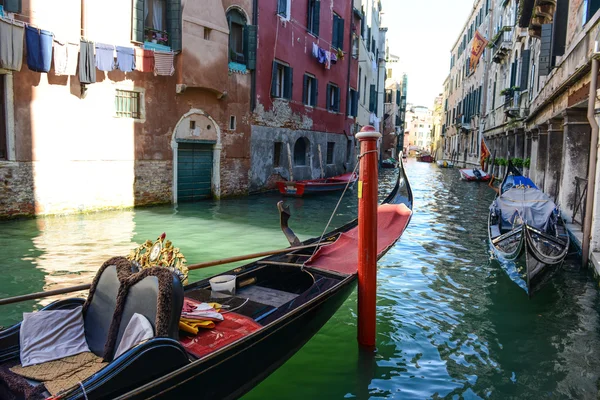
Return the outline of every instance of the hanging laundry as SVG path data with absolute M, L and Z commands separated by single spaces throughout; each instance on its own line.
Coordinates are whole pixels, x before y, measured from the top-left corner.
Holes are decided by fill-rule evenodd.
M 331 62 L 332 64 L 336 64 L 338 59 L 337 54 L 334 50 L 332 53 L 331 51 Z
M 325 51 L 325 69 L 329 70 L 331 67 L 331 52 L 329 51 Z
M 117 54 L 117 68 L 124 72 L 132 72 L 136 67 L 136 62 L 134 54 L 134 48 L 118 46 L 116 46 Z
M 377 69 L 377 64 L 375 60 L 373 58 L 372 63 L 372 69 L 375 73 Z
M 154 55 L 152 51 L 148 50 L 139 47 L 135 47 L 135 62 L 136 70 L 143 72 L 154 72 Z
M 19 24 L 10 22 L 0 18 L 0 68 L 16 71 L 20 71 L 22 66 L 24 34 L 25 31 L 24 26 Z
M 154 51 L 154 75 L 157 76 L 159 75 L 164 76 L 171 76 L 175 73 L 174 64 L 174 52 L 168 52 Z
M 115 47 L 112 45 L 100 43 L 96 43 L 95 47 L 96 51 L 96 66 L 98 70 L 105 71 L 112 71 L 114 68 L 114 53 Z
M 319 63 L 324 64 L 326 61 L 326 53 L 324 49 L 320 48 L 318 48 L 318 59 Z
M 94 52 L 94 43 L 82 40 L 81 40 L 80 44 L 79 65 L 79 79 L 82 84 L 88 84 L 96 82 L 96 62 Z
M 52 58 L 52 52 L 53 36 L 52 32 L 43 30 L 29 26 L 27 26 L 25 35 L 27 50 L 27 64 L 29 69 L 33 71 L 46 73 L 50 71 Z
M 79 46 L 75 44 L 59 40 L 55 38 L 54 41 L 54 72 L 56 76 L 67 75 L 76 75 Z
M 312 53 L 313 57 L 318 58 L 319 58 L 319 48 L 316 43 L 313 43 L 312 46 Z

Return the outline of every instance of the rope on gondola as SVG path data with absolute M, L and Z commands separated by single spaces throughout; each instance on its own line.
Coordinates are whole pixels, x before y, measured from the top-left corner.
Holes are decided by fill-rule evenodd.
M 317 243 L 321 243 L 325 234 L 327 231 L 342 201 L 347 190 L 351 183 L 350 179 L 344 189 L 330 217 Z M 352 175 L 356 174 L 357 169 L 360 165 L 361 158 L 370 153 L 375 153 L 379 150 L 371 150 L 357 156 L 357 162 L 353 171 Z M 311 256 L 302 265 L 301 270 L 304 271 L 305 263 L 313 257 L 317 251 L 319 247 L 315 247 Z

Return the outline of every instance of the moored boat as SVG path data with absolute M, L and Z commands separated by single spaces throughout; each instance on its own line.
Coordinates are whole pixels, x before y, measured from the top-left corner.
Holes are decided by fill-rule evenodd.
M 424 155 L 417 156 L 417 161 L 421 162 L 432 163 L 435 161 L 432 155 L 428 154 L 424 154 Z
M 0 332 L 0 398 L 16 397 L 67 399 L 132 399 L 192 397 L 206 399 L 230 399 L 240 397 L 278 368 L 311 338 L 332 316 L 355 288 L 357 279 L 357 219 L 320 237 L 299 243 L 287 226 L 287 218 L 281 218 L 289 241 L 296 244 L 287 251 L 258 260 L 212 277 L 184 285 L 180 277 L 181 269 L 176 273 L 167 268 L 154 266 L 138 271 L 132 260 L 121 257 L 110 259 L 102 266 L 92 284 L 87 300 L 75 298 L 57 301 L 45 307 L 42 311 L 71 311 L 83 306 L 83 331 L 92 356 L 96 356 L 91 372 L 87 366 L 65 382 L 63 375 L 42 365 L 36 376 L 58 375 L 52 382 L 52 394 L 49 381 L 24 377 L 9 369 L 17 370 L 21 352 L 21 330 L 25 325 L 20 323 Z M 377 253 L 381 258 L 400 237 L 410 221 L 413 198 L 411 189 L 400 162 L 398 179 L 393 190 L 378 209 L 378 230 Z M 213 327 L 194 334 L 180 332 L 182 311 L 192 304 L 218 302 L 224 307 L 223 320 Z M 117 355 L 135 313 L 149 320 L 156 336 L 138 343 Z M 172 259 L 172 247 L 159 241 L 148 244 L 146 253 L 136 253 L 133 259 L 147 261 L 162 256 Z M 211 279 L 234 276 L 233 290 L 227 294 L 211 291 Z M 55 336 L 53 345 L 58 348 L 63 337 Z M 57 392 L 55 380 L 67 387 Z
M 389 158 L 384 160 L 381 162 L 381 168 L 388 169 L 392 169 L 397 167 L 398 161 L 393 158 Z
M 300 197 L 305 195 L 314 194 L 319 194 L 333 192 L 343 190 L 350 182 L 350 185 L 354 184 L 358 178 L 356 173 L 347 173 L 345 174 L 329 178 L 295 181 L 283 181 L 277 182 L 277 187 L 280 193 L 284 195 Z
M 472 169 L 460 169 L 459 171 L 462 179 L 468 181 L 474 181 L 485 182 L 490 181 L 491 175 L 479 169 L 476 168 Z
M 570 242 L 569 235 L 559 211 L 557 207 L 549 197 L 536 187 L 530 179 L 525 177 L 513 166 L 509 164 L 509 170 L 499 189 L 499 195 L 491 205 L 488 223 L 488 232 L 491 247 L 496 257 L 500 259 L 515 263 L 529 295 L 531 295 L 545 283 L 551 275 L 564 260 L 567 255 Z
M 450 161 L 444 160 L 438 160 L 436 163 L 439 168 L 452 168 L 454 167 L 454 163 Z

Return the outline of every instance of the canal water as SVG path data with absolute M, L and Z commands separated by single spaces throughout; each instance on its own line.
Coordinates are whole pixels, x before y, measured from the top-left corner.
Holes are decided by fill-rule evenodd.
M 415 196 L 414 217 L 402 238 L 379 263 L 377 353 L 360 352 L 356 343 L 356 292 L 352 295 L 321 331 L 290 360 L 247 395 L 243 399 L 332 399 L 355 398 L 424 399 L 434 398 L 497 399 L 578 399 L 597 398 L 600 385 L 600 300 L 597 283 L 588 270 L 579 268 L 577 258 L 570 259 L 552 281 L 531 299 L 505 273 L 502 266 L 490 259 L 486 234 L 487 210 L 495 194 L 483 184 L 460 182 L 457 169 L 443 169 L 409 160 L 407 170 Z M 287 246 L 286 241 L 278 226 L 277 203 L 279 195 L 272 194 L 222 201 L 75 216 L 0 222 L 1 261 L 0 298 L 89 282 L 102 262 L 110 257 L 127 254 L 131 248 L 164 232 L 192 263 Z M 301 199 L 288 199 L 293 214 L 290 225 L 302 239 L 321 234 L 337 200 L 336 195 Z M 22 312 L 40 308 L 50 300 L 3 307 L 0 313 L 0 325 L 8 326 L 21 318 Z M 339 226 L 356 216 L 356 192 L 343 201 L 331 225 Z M 391 189 L 395 171 L 382 170 L 382 196 Z M 231 268 L 227 266 L 191 272 L 192 280 Z

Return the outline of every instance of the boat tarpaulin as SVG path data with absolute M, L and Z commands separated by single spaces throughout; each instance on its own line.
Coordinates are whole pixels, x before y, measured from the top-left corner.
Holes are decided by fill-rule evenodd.
M 340 235 L 340 236 L 333 244 L 322 247 L 306 262 L 306 266 L 348 274 L 352 274 L 357 273 L 358 267 L 358 227 Z M 401 236 L 409 221 L 412 211 L 403 204 L 385 204 L 378 207 L 377 222 L 377 253 L 381 254 Z
M 513 187 L 496 199 L 492 205 L 494 209 L 501 212 L 501 216 L 504 221 L 512 225 L 520 225 L 522 221 L 535 228 L 545 231 L 549 223 L 553 222 L 553 213 L 556 208 L 555 204 L 548 196 L 538 189 L 526 187 Z

